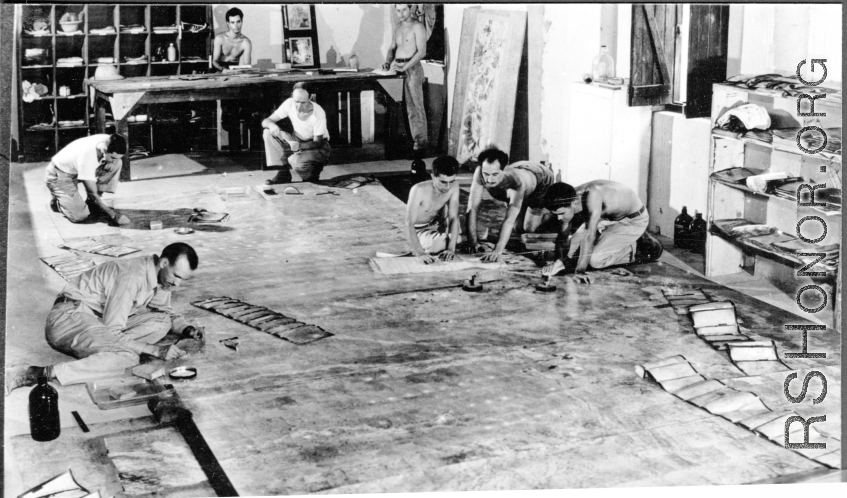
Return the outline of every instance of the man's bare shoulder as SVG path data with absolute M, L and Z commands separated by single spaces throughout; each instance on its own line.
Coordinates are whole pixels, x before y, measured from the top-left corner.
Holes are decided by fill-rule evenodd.
M 426 28 L 424 24 L 416 20 L 412 22 L 412 26 L 411 29 L 417 34 L 424 33 L 422 34 L 426 35 Z
M 421 200 L 428 196 L 433 196 L 432 180 L 418 183 L 412 186 L 410 190 L 409 197 L 409 204 L 414 200 Z
M 223 41 L 226 37 L 226 32 L 224 32 L 217 34 L 215 37 L 215 41 Z

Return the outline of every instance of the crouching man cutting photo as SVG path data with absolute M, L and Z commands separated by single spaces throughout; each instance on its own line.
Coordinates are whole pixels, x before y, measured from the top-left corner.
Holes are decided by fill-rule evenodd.
M 645 231 L 649 222 L 649 216 L 643 203 L 634 191 L 622 183 L 606 180 L 595 180 L 576 187 L 563 183 L 555 183 L 546 192 L 543 202 L 544 208 L 557 215 L 560 221 L 560 227 L 556 242 L 556 261 L 544 267 L 542 275 L 556 275 L 570 268 L 574 268 L 578 282 L 591 282 L 584 274 L 589 268 L 600 269 L 622 264 L 641 263 L 657 260 L 662 252 L 662 245 Z M 578 250 L 579 255 L 574 267 L 572 259 Z

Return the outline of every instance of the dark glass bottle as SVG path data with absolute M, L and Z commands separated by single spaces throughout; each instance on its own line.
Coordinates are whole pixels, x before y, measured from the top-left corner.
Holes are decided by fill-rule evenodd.
M 29 400 L 29 413 L 31 434 L 33 439 L 37 441 L 50 441 L 56 439 L 60 434 L 60 419 L 58 407 L 58 394 L 56 390 L 48 384 L 46 376 L 39 376 L 37 385 L 30 391 Z
M 427 173 L 426 163 L 420 158 L 415 158 L 412 163 L 410 172 L 413 185 L 422 181 L 425 181 L 429 179 L 429 175 Z
M 692 221 L 692 217 L 687 212 L 687 207 L 683 205 L 681 214 L 677 216 L 674 222 L 674 246 L 687 249 L 691 246 L 690 241 Z
M 695 212 L 695 217 L 692 223 L 691 230 L 691 250 L 698 254 L 705 254 L 705 249 L 707 230 L 707 223 L 702 217 L 702 213 Z

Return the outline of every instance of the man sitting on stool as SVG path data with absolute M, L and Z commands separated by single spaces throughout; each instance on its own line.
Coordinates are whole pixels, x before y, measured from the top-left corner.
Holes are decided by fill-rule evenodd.
M 328 162 L 331 151 L 325 111 L 317 104 L 310 101 L 310 91 L 304 82 L 298 82 L 294 87 L 292 94 L 272 115 L 262 121 L 267 166 L 280 166 L 282 170 L 273 178 L 265 182 L 269 185 L 292 182 L 291 169 L 294 169 L 304 182 L 313 182 L 317 181 L 323 168 Z
M 121 225 L 129 224 L 130 220 L 105 204 L 100 195 L 105 192 L 114 193 L 119 173 L 122 167 L 122 157 L 128 151 L 125 139 L 121 135 L 96 134 L 75 140 L 58 152 L 52 159 L 46 170 L 46 184 L 52 195 L 51 206 L 53 210 L 62 214 L 73 223 L 90 222 L 91 208 L 104 213 L 114 222 Z M 78 185 L 81 181 L 87 192 L 87 200 L 80 195 Z

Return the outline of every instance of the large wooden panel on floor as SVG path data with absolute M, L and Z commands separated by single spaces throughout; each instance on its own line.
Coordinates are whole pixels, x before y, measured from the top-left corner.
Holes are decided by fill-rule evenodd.
M 479 272 L 484 292 L 466 293 L 458 285 L 478 270 L 408 275 L 376 275 L 367 262 L 377 252 L 406 251 L 402 203 L 376 183 L 321 196 L 324 186 L 298 183 L 302 195 L 224 197 L 208 187 L 210 180 L 222 189 L 246 180 L 244 175 L 181 177 L 179 191 L 159 189 L 167 180 L 152 180 L 117 199 L 116 208 L 134 219 L 157 217 L 178 226 L 194 206 L 232 215 L 226 223 L 213 226 L 194 225 L 196 232 L 188 237 L 139 225 L 118 230 L 146 253 L 175 240 L 189 241 L 198 253 L 201 265 L 173 302 L 176 310 L 207 329 L 206 348 L 182 362 L 199 370 L 196 379 L 175 386 L 221 468 L 239 495 L 480 490 L 628 486 L 735 484 L 821 469 L 822 465 L 685 402 L 636 376 L 634 366 L 681 353 L 704 378 L 747 384 L 771 409 L 795 409 L 780 394 L 779 378 L 761 388 L 708 343 L 681 327 L 662 290 L 701 291 L 717 301 L 732 300 L 748 335 L 777 342 L 779 350 L 799 351 L 800 336 L 781 325 L 807 321 L 664 263 L 631 267 L 632 276 L 596 271 L 594 285 L 581 287 L 568 277 L 556 278 L 557 292 L 537 293 L 534 279 L 497 270 Z M 75 473 L 89 489 L 116 485 L 116 473 L 103 467 L 130 468 L 127 461 L 112 462 L 107 454 L 79 447 L 84 436 L 71 429 L 56 441 L 41 446 L 21 437 L 13 447 L 19 468 L 46 478 L 67 470 L 71 454 Z M 335 333 L 332 337 L 299 346 L 188 304 L 222 294 L 272 309 Z M 837 428 L 840 378 L 830 377 L 826 403 L 811 408 L 827 414 L 827 424 Z M 839 334 L 832 330 L 808 335 L 809 351 L 838 352 Z M 791 369 L 838 367 L 839 354 L 820 359 L 784 359 Z M 512 254 L 507 261 L 510 270 L 537 270 L 534 263 Z M 109 448 L 118 428 L 90 423 Z M 174 472 L 148 459 L 149 476 L 175 477 Z M 184 478 L 193 491 L 202 491 L 206 485 L 195 473 Z M 219 342 L 238 335 L 238 351 Z
M 526 32 L 527 11 L 498 11 L 469 8 L 464 13 L 457 68 L 448 149 L 448 153 L 458 159 L 461 164 L 475 160 L 479 152 L 490 146 L 495 146 L 508 153 L 512 142 L 512 133 L 515 114 L 515 102 L 521 58 Z

